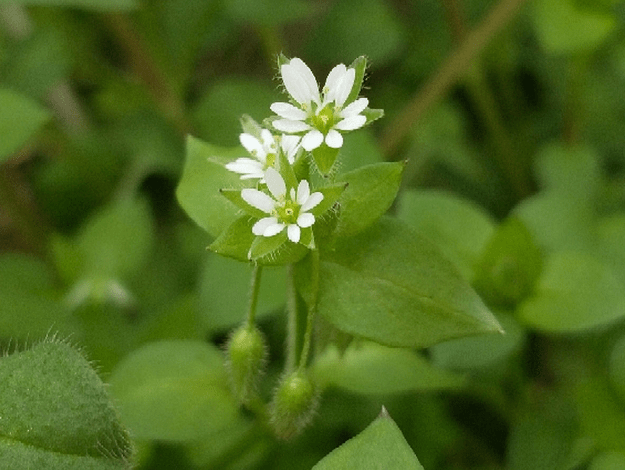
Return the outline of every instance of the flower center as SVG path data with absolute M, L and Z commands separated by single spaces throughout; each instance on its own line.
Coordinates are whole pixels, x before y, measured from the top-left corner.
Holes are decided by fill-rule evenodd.
M 326 134 L 333 127 L 334 123 L 334 111 L 332 105 L 326 105 L 322 110 L 312 117 L 312 125 L 324 134 Z
M 300 206 L 295 202 L 291 200 L 286 200 L 282 206 L 276 207 L 276 214 L 280 221 L 287 224 L 295 224 L 299 215 Z

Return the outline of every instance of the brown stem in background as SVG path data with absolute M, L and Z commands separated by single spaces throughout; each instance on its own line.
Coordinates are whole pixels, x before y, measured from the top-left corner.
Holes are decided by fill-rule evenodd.
M 106 16 L 108 24 L 127 56 L 128 63 L 133 73 L 143 82 L 157 104 L 167 117 L 172 120 L 178 131 L 186 135 L 192 128 L 186 119 L 183 104 L 168 82 L 164 74 L 153 59 L 143 39 L 136 30 L 132 22 L 126 16 L 119 14 L 111 14 Z
M 382 147 L 385 154 L 390 155 L 396 152 L 399 146 L 409 132 L 412 127 L 435 102 L 442 98 L 456 81 L 466 72 L 472 61 L 493 37 L 499 31 L 512 19 L 526 0 L 501 0 L 482 21 L 476 28 L 467 34 L 465 39 L 447 59 L 437 72 L 419 91 L 413 99 L 385 129 L 382 139 Z

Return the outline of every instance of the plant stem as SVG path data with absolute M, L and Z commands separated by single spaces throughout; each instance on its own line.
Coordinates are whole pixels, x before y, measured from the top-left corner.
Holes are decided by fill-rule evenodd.
M 310 254 L 312 262 L 311 265 L 312 269 L 311 278 L 313 295 L 307 312 L 307 322 L 303 345 L 298 370 L 303 370 L 306 366 L 308 359 L 311 345 L 314 322 L 313 322 L 316 310 L 319 285 L 319 251 L 315 249 Z
M 297 349 L 297 334 L 298 330 L 297 319 L 297 296 L 294 278 L 294 268 L 292 264 L 286 266 L 287 276 L 287 332 L 287 353 L 285 369 L 288 374 L 295 369 Z
M 389 156 L 396 152 L 398 148 L 413 126 L 431 106 L 444 96 L 468 68 L 473 60 L 493 37 L 499 31 L 512 19 L 526 0 L 501 0 L 482 21 L 476 28 L 467 34 L 464 40 L 439 68 L 437 72 L 416 94 L 413 99 L 385 129 L 382 139 L 382 147 L 385 155 Z
M 126 16 L 119 14 L 109 14 L 107 18 L 109 26 L 127 55 L 129 64 L 135 75 L 141 79 L 151 94 L 155 102 L 176 127 L 179 132 L 185 135 L 189 133 L 191 127 L 184 114 L 184 105 L 174 91 L 166 78 L 164 73 L 157 65 L 152 55 L 148 53 L 148 49 L 143 38 L 136 30 L 135 26 Z
M 253 269 L 251 285 L 250 289 L 249 306 L 248 314 L 247 319 L 247 327 L 250 329 L 254 328 L 256 312 L 257 307 L 261 276 L 262 272 L 262 267 L 256 264 Z

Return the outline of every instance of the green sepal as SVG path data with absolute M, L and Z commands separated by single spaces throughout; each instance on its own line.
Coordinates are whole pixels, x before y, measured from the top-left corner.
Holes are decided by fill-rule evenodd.
M 381 217 L 389 208 L 393 202 L 399 189 L 406 162 L 384 162 L 362 167 L 339 176 L 338 179 L 348 185 L 340 200 L 342 213 L 337 226 L 337 234 L 341 236 L 347 236 L 355 234 L 365 229 Z
M 282 53 L 280 53 L 277 58 L 277 61 L 278 69 L 280 69 L 282 65 L 288 64 L 290 61 L 291 60 Z
M 315 249 L 316 245 L 315 246 L 313 231 L 311 226 L 306 228 L 301 228 L 301 232 L 299 244 L 304 246 L 311 250 Z
M 318 192 L 322 193 L 324 197 L 320 203 L 309 211 L 316 217 L 323 214 L 333 206 L 343 193 L 348 186 L 348 183 L 337 183 L 331 185 L 319 188 L 317 188 L 312 192 Z
M 339 149 L 335 149 L 328 146 L 324 143 L 320 144 L 322 145 L 312 151 L 312 155 L 315 163 L 319 171 L 322 175 L 327 176 L 330 172 L 335 162 L 338 155 Z
M 384 110 L 382 109 L 374 109 L 366 108 L 361 114 L 365 116 L 366 118 L 365 126 L 368 125 L 384 116 Z
M 259 219 L 267 216 L 266 213 L 252 206 L 245 201 L 241 196 L 241 189 L 220 189 L 220 193 L 230 201 L 251 216 Z
M 249 253 L 252 261 L 260 265 L 269 266 L 276 266 L 296 263 L 302 259 L 309 250 L 303 244 L 299 243 L 296 244 L 289 241 L 285 230 L 274 237 L 257 237 Z
M 248 261 L 248 253 L 253 242 L 256 237 L 252 232 L 252 227 L 256 221 L 247 215 L 237 219 L 221 233 L 213 243 L 209 245 L 208 249 L 218 254 L 241 261 Z
M 287 195 L 290 188 L 298 188 L 298 180 L 296 176 L 293 168 L 283 151 L 281 149 L 277 152 L 278 158 L 278 171 L 284 179 L 287 189 Z
M 260 236 L 256 236 L 249 250 L 248 255 L 249 260 L 256 261 L 260 258 L 266 257 L 278 249 L 286 242 L 287 238 L 286 228 L 279 233 L 271 237 Z
M 362 88 L 365 73 L 367 64 L 367 60 L 365 56 L 360 56 L 352 62 L 348 68 L 353 68 L 355 71 L 355 76 L 354 83 L 351 90 L 349 95 L 344 104 L 346 106 L 352 102 L 356 100 Z
M 251 116 L 245 114 L 241 116 L 240 121 L 242 128 L 243 132 L 251 135 L 258 139 L 260 139 L 263 127 L 254 120 Z

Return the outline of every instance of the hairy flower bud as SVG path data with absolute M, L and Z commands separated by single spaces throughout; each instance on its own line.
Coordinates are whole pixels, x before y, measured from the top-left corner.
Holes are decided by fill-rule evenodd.
M 243 403 L 248 403 L 255 394 L 259 380 L 263 373 L 266 363 L 267 349 L 264 337 L 258 328 L 245 325 L 233 331 L 229 339 L 226 350 L 227 358 L 227 367 L 229 371 L 230 380 L 234 394 L 239 401 Z
M 297 371 L 282 378 L 275 392 L 271 408 L 270 422 L 277 436 L 283 439 L 289 439 L 300 433 L 312 419 L 318 402 L 318 394 L 315 386 L 305 373 L 306 372 Z

